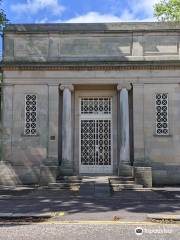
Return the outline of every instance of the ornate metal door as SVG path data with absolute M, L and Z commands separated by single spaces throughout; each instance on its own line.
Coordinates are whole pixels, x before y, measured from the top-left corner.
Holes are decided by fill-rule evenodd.
M 103 173 L 112 174 L 112 99 L 109 97 L 101 97 L 97 98 L 81 98 L 80 101 L 80 173 Z

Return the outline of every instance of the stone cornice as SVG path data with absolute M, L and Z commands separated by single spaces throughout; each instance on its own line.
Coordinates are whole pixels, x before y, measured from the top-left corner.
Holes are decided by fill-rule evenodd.
M 24 34 L 40 34 L 55 33 L 68 34 L 66 33 L 74 34 L 81 33 L 79 34 L 88 33 L 110 33 L 133 32 L 144 32 L 148 31 L 154 32 L 159 31 L 157 32 L 167 31 L 165 32 L 172 31 L 170 32 L 180 31 L 180 26 L 179 22 L 130 22 L 124 23 L 120 22 L 118 23 L 73 23 L 47 24 L 7 24 L 5 28 L 4 29 L 4 34 L 9 33 Z
M 180 70 L 180 61 L 139 61 L 117 62 L 84 62 L 76 61 L 74 62 L 48 62 L 44 63 L 36 62 L 29 62 L 24 63 L 18 62 L 5 62 L 0 64 L 0 70 L 3 71 L 41 71 L 45 70 L 50 71 L 118 71 L 139 70 Z

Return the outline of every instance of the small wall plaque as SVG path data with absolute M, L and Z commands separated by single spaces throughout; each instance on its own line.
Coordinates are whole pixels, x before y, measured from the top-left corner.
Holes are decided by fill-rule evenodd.
M 55 136 L 50 136 L 50 140 L 55 140 Z

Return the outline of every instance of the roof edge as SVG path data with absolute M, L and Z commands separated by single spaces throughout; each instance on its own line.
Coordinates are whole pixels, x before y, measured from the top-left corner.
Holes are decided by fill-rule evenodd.
M 133 32 L 138 31 L 180 31 L 180 22 L 125 22 L 118 22 L 114 23 L 60 23 L 38 24 L 9 24 L 4 28 L 4 32 L 7 33 L 11 32 L 16 33 L 37 33 L 58 32 L 72 32 L 70 33 L 77 32 L 90 32 L 88 33 L 95 32 L 120 32 L 129 31 Z

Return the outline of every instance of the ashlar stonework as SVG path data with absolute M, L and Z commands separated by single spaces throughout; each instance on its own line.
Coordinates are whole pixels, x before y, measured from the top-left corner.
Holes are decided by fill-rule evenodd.
M 141 183 L 146 187 L 161 185 L 175 185 L 180 184 L 180 53 L 180 23 L 104 23 L 100 24 L 9 24 L 4 30 L 4 50 L 1 68 L 3 75 L 3 81 L 1 85 L 2 95 L 2 157 L 0 165 L 0 185 L 35 184 L 46 185 L 56 181 L 57 175 L 113 175 L 134 174 L 136 183 Z

